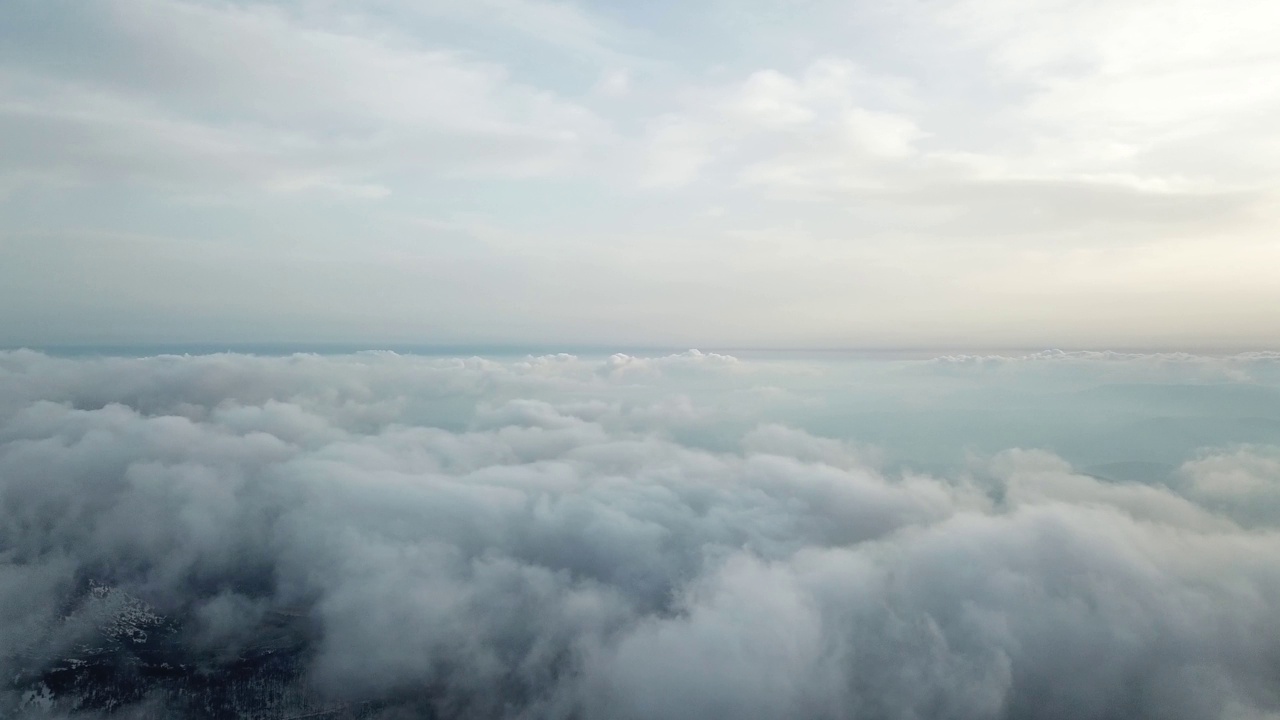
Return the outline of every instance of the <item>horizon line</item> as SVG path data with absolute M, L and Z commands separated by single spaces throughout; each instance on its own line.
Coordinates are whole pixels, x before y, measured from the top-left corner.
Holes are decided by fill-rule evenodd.
M 127 343 L 39 343 L 0 344 L 0 352 L 26 350 L 53 355 L 135 355 L 142 353 L 165 355 L 199 355 L 223 353 L 276 355 L 303 354 L 346 354 L 364 352 L 391 352 L 427 355 L 537 355 L 578 354 L 599 355 L 645 353 L 677 354 L 692 351 L 720 354 L 817 354 L 821 355 L 858 354 L 875 356 L 1030 355 L 1050 352 L 1155 355 L 1183 354 L 1205 356 L 1228 356 L 1252 353 L 1280 352 L 1280 346 L 1235 346 L 1161 345 L 1137 346 L 1031 345 L 976 346 L 953 344 L 885 346 L 774 346 L 606 343 L 434 343 L 388 342 L 381 343 L 284 341 L 190 342 L 154 341 Z

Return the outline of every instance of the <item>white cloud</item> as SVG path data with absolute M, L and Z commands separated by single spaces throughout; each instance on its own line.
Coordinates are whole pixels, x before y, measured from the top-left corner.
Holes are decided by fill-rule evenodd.
M 619 41 L 630 39 L 628 29 L 588 10 L 580 4 L 542 0 L 481 0 L 470 2 L 419 3 L 392 0 L 382 3 L 407 16 L 458 21 L 490 31 L 498 27 L 514 36 L 539 43 L 545 49 L 597 62 L 637 61 L 618 49 Z
M 818 192 L 847 190 L 884 170 L 874 165 L 878 159 L 907 158 L 916 154 L 915 142 L 926 135 L 907 114 L 868 106 L 903 103 L 893 79 L 875 78 L 845 59 L 827 58 L 814 61 L 801 75 L 791 76 L 775 70 L 760 70 L 735 83 L 691 91 L 691 108 L 666 120 L 660 132 L 651 137 L 651 164 L 675 167 L 674 157 L 686 159 L 680 173 L 670 173 L 671 186 L 691 183 L 713 160 L 725 166 L 725 174 L 753 186 L 804 187 Z M 671 128 L 681 129 L 678 146 L 669 141 Z
M 1263 79 L 1280 67 L 1280 58 L 1268 37 L 1280 18 L 1272 4 L 1240 0 L 1224 4 L 1192 0 L 1164 3 L 1135 0 L 1120 3 L 1076 2 L 1005 3 L 976 0 L 951 3 L 940 16 L 987 52 L 993 67 L 1005 78 L 1024 87 L 1026 104 L 1009 109 L 1025 113 L 1025 129 L 1037 138 L 1038 149 L 1022 159 L 1026 167 L 1061 173 L 1097 172 L 1103 168 L 1124 168 L 1151 178 L 1195 178 L 1220 187 L 1258 186 L 1275 180 L 1276 157 L 1270 144 L 1257 138 L 1258 120 L 1280 108 L 1280 95 Z M 1251 160 L 1240 156 L 1237 142 L 1250 136 Z M 1196 153 L 1195 145 L 1214 147 L 1210 153 Z
M 614 70 L 602 74 L 595 87 L 596 92 L 606 97 L 617 98 L 627 95 L 631 89 L 631 74 L 625 70 Z
M 28 54 L 8 57 L 3 114 L 13 148 L 5 157 L 8 172 L 21 175 L 57 169 L 65 179 L 98 182 L 121 178 L 184 188 L 211 184 L 224 188 L 245 182 L 271 190 L 318 189 L 375 198 L 389 192 L 373 178 L 429 164 L 435 172 L 542 173 L 565 168 L 586 146 L 607 134 L 606 126 L 588 110 L 545 91 L 511 80 L 503 66 L 442 49 L 422 49 L 396 40 L 310 23 L 276 8 L 152 0 L 114 0 L 77 18 L 68 16 L 31 32 L 65 43 L 87 32 L 87 43 L 104 49 L 105 61 L 86 52 L 69 54 L 27 39 Z M 21 6 L 13 11 L 18 24 L 32 20 Z
M 1229 516 L 1246 526 L 1276 527 L 1276 515 L 1280 507 L 1280 459 L 1275 452 L 1262 447 L 1244 447 L 1231 452 L 1206 453 L 1203 457 L 1188 461 L 1179 470 L 1182 491 L 1198 503 Z
M 664 116 L 650 124 L 646 153 L 640 179 L 641 184 L 650 187 L 676 188 L 684 186 L 695 180 L 704 167 L 713 159 L 711 129 L 679 116 Z
M 1055 718 L 1218 717 L 1229 709 L 1259 715 L 1277 711 L 1268 664 L 1280 641 L 1280 543 L 1273 510 L 1254 504 L 1248 531 L 1220 500 L 1275 480 L 1269 450 L 1207 455 L 1185 467 L 1186 487 L 1107 482 L 1084 476 L 1047 451 L 1006 451 L 950 477 L 876 470 L 848 444 L 775 424 L 739 431 L 725 414 L 704 417 L 743 445 L 716 450 L 678 436 L 678 416 L 627 413 L 685 393 L 681 373 L 698 372 L 697 387 L 741 388 L 788 377 L 764 365 L 699 353 L 647 359 L 645 374 L 610 372 L 641 359 L 530 358 L 508 362 L 416 358 L 387 353 L 271 358 L 238 355 L 65 359 L 20 351 L 0 355 L 0 525 L 6 551 L 0 567 L 0 660 L 9 678 L 91 635 L 110 600 L 177 619 L 193 631 L 181 652 L 222 663 L 273 618 L 301 615 L 316 623 L 311 670 L 338 698 L 408 711 L 425 707 L 508 717 L 836 717 L 848 714 Z M 829 392 L 839 385 L 808 370 L 786 381 L 797 392 Z M 108 581 L 119 596 L 78 599 L 77 581 Z M 80 607 L 59 621 L 50 608 Z M 753 405 L 757 419 L 778 406 Z
M 806 125 L 814 119 L 814 113 L 807 105 L 805 88 L 791 78 L 771 69 L 754 73 L 732 92 L 725 101 L 727 113 L 752 126 L 757 126 L 763 129 L 783 129 L 788 127 Z

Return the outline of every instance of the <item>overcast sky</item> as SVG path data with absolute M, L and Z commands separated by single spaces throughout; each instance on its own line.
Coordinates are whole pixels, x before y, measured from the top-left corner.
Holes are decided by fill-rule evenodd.
M 0 345 L 177 342 L 519 343 L 728 347 L 1267 347 L 1280 343 L 1280 134 L 1280 3 L 1264 0 L 986 0 L 545 2 L 541 0 L 219 2 L 192 0 L 6 0 L 0 4 Z

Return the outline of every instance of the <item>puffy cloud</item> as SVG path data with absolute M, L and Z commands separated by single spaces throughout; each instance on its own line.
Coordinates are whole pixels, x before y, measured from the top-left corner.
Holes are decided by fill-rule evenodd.
M 1244 526 L 1275 527 L 1280 516 L 1280 458 L 1273 448 L 1245 447 L 1228 452 L 1207 452 L 1201 457 L 1187 462 L 1179 468 L 1178 479 L 1181 490 L 1198 503 L 1230 517 Z
M 557 356 L 509 361 L 427 359 L 383 353 L 336 357 L 173 356 L 143 359 L 60 359 L 26 351 L 0 354 L 0 664 L 14 685 L 5 700 L 33 713 L 52 696 L 31 677 L 77 653 L 95 632 L 146 633 L 178 622 L 181 652 L 215 668 L 282 633 L 306 642 L 296 692 L 384 712 L 415 711 L 462 717 L 780 717 L 1153 718 L 1263 717 L 1280 709 L 1274 678 L 1280 645 L 1280 535 L 1275 532 L 1275 461 L 1264 448 L 1209 454 L 1190 461 L 1165 485 L 1115 483 L 1084 475 L 1048 451 L 1012 450 L 939 475 L 881 470 L 862 447 L 777 424 L 741 424 L 732 413 L 694 412 L 696 426 L 719 425 L 737 441 L 726 446 L 684 435 L 672 407 L 698 408 L 689 384 L 724 384 L 717 397 L 762 398 L 739 390 L 787 381 L 766 364 L 695 352 L 663 358 Z M 814 382 L 812 369 L 789 375 L 795 393 Z M 755 405 L 757 422 L 783 406 Z

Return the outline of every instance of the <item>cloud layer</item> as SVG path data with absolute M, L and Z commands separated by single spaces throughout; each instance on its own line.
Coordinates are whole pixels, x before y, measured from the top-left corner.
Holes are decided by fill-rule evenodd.
M 273 612 L 305 617 L 316 629 L 303 683 L 330 698 L 449 717 L 680 718 L 1267 718 L 1280 711 L 1280 470 L 1274 449 L 1255 445 L 1200 453 L 1159 484 L 1112 482 L 1082 474 L 1048 451 L 1008 450 L 935 475 L 885 470 L 868 448 L 770 422 L 781 397 L 826 371 L 698 353 L 651 359 L 547 357 L 517 361 L 439 360 L 383 354 L 270 358 L 239 355 L 72 360 L 19 351 L 0 355 L 0 667 L 7 678 L 58 658 L 80 639 L 68 607 L 80 582 L 106 583 L 183 622 L 186 647 L 234 653 L 252 644 Z M 687 393 L 693 385 L 739 401 L 747 424 Z

